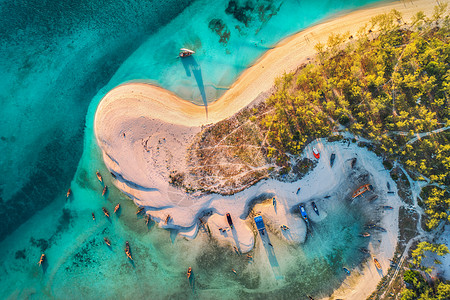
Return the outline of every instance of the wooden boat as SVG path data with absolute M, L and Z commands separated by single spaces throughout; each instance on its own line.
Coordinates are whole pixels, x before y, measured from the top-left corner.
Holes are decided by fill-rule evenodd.
M 393 207 L 389 206 L 383 206 L 383 209 L 389 210 L 393 210 Z
M 361 248 L 358 249 L 363 253 L 368 254 L 371 252 L 366 248 L 361 247 Z
M 276 199 L 277 198 L 273 197 L 272 202 L 273 206 L 276 206 Z
M 125 252 L 127 256 L 130 260 L 133 260 L 130 250 L 129 242 L 127 241 L 126 240 Z
M 147 226 L 150 220 L 150 215 L 147 215 L 146 220 L 146 224 Z
M 140 214 L 142 211 L 143 213 L 144 207 L 139 207 L 136 213 L 136 215 Z
M 106 192 L 107 194 L 108 188 L 105 184 L 105 188 L 104 186 L 102 193 L 102 196 L 105 196 Z
M 72 195 L 72 191 L 71 188 L 69 188 L 66 194 L 66 199 L 70 199 L 68 198 Z
M 109 212 L 108 211 L 104 206 L 102 209 L 105 215 L 105 216 L 109 218 L 110 216 Z
M 376 258 L 373 258 L 374 263 L 376 267 L 376 268 L 381 270 L 381 266 L 379 262 Z
M 308 216 L 304 207 L 303 204 L 300 204 L 299 207 L 301 215 L 305 221 L 308 226 L 309 224 Z
M 361 237 L 370 237 L 370 234 L 368 232 L 365 232 L 358 235 Z
M 320 158 L 320 154 L 318 150 L 314 147 L 313 147 L 312 151 L 315 158 L 318 159 Z
M 376 227 L 376 224 L 366 224 L 364 227 L 368 229 L 371 229 Z
M 103 180 L 101 175 L 99 171 L 97 169 L 96 174 L 96 175 L 98 179 L 102 184 L 103 182 Z
M 187 277 L 189 280 L 192 274 L 192 269 L 190 266 L 187 271 Z
M 46 258 L 46 255 L 44 254 L 42 254 L 38 263 L 39 266 L 41 266 L 44 262 Z
M 96 218 L 95 220 L 95 215 L 92 211 L 92 218 L 95 222 Z
M 169 215 L 168 214 L 165 220 L 165 224 L 169 224 L 168 223 L 170 220 L 171 216 Z
M 179 53 L 179 57 L 181 57 L 182 58 L 192 56 L 190 55 L 195 54 L 195 51 L 185 48 L 181 48 Z
M 386 232 L 388 231 L 384 228 L 379 226 L 375 226 L 374 229 L 382 232 Z
M 114 213 L 118 213 L 117 212 L 120 208 L 120 203 L 119 203 L 115 206 L 114 211 Z
M 347 268 L 343 267 L 343 270 L 348 274 L 350 274 L 350 272 Z
M 387 182 L 387 187 L 389 191 L 390 189 L 390 184 L 391 183 Z
M 111 241 L 106 237 L 104 237 L 104 240 L 107 245 L 107 246 L 111 246 Z
M 335 152 L 334 154 L 333 152 L 330 157 L 330 167 L 333 167 L 336 156 Z
M 226 214 L 227 221 L 228 223 L 231 228 L 232 230 L 233 228 L 233 224 L 232 219 L 229 213 Z
M 314 201 L 312 202 L 311 203 L 311 204 L 316 214 L 319 216 L 320 214 L 318 209 L 317 206 Z
M 365 184 L 360 187 L 353 193 L 352 198 L 355 198 L 359 196 L 368 191 L 372 190 L 374 188 L 369 184 Z

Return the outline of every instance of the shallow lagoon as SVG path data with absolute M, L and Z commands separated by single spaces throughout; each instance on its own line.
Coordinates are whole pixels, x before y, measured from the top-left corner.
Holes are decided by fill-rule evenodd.
M 44 53 L 45 58 L 35 62 L 29 52 L 31 65 L 16 74 L 2 67 L 3 83 L 11 87 L 21 78 L 33 84 L 20 86 L 20 96 L 6 93 L 3 97 L 4 113 L 3 133 L 14 156 L 7 156 L 9 168 L 20 167 L 27 158 L 31 161 L 36 160 L 36 154 L 29 154 L 30 149 L 39 148 L 55 138 L 53 131 L 58 128 L 57 138 L 66 143 L 81 143 L 76 124 L 82 122 L 86 115 L 85 150 L 72 184 L 74 198 L 66 204 L 63 193 L 66 187 L 62 179 L 53 189 L 59 191 L 57 199 L 47 201 L 50 205 L 35 215 L 0 243 L 0 253 L 9 259 L 1 263 L 2 274 L 0 282 L 2 296 L 73 298 L 80 295 L 90 298 L 102 296 L 108 298 L 112 297 L 151 296 L 158 298 L 184 298 L 190 296 L 229 298 L 246 296 L 257 298 L 263 293 L 288 298 L 309 294 L 326 293 L 340 285 L 344 277 L 343 266 L 355 266 L 362 257 L 353 253 L 362 241 L 354 238 L 365 221 L 356 219 L 358 213 L 345 207 L 336 207 L 334 213 L 316 228 L 316 234 L 301 246 L 289 246 L 273 237 L 283 279 L 276 280 L 257 237 L 254 261 L 251 265 L 244 257 L 239 257 L 230 250 L 218 247 L 202 233 L 193 242 L 177 237 L 175 233 L 153 227 L 146 229 L 144 220 L 136 218 L 134 205 L 112 187 L 107 201 L 100 198 L 101 187 L 95 177 L 95 169 L 107 174 L 93 139 L 91 126 L 96 104 L 107 91 L 120 83 L 131 80 L 153 81 L 192 101 L 199 103 L 213 101 L 229 86 L 240 72 L 280 39 L 341 10 L 354 8 L 374 1 L 306 3 L 295 1 L 267 3 L 267 17 L 277 11 L 270 19 L 256 17 L 260 12 L 255 9 L 248 27 L 243 26 L 236 18 L 225 12 L 228 1 L 219 1 L 206 5 L 204 1 L 197 1 L 166 25 L 153 32 L 148 32 L 135 52 L 124 60 L 115 75 L 95 97 L 86 116 L 87 105 L 60 106 L 69 94 L 53 92 L 58 89 L 63 90 L 71 81 L 85 83 L 93 74 L 87 71 L 77 73 L 77 68 L 88 70 L 90 61 L 70 69 L 70 76 L 65 76 L 66 67 L 47 68 L 45 64 L 62 60 L 60 51 L 56 61 L 51 51 Z M 213 18 L 223 20 L 230 32 L 230 38 L 226 44 L 207 26 Z M 178 48 L 184 46 L 194 48 L 198 54 L 190 64 L 184 66 L 176 57 Z M 101 214 L 101 206 L 107 206 L 110 211 L 119 200 L 124 208 L 119 222 L 114 216 L 110 222 Z M 184 270 L 190 265 L 194 267 L 196 288 L 193 292 L 189 290 Z M 123 252 L 124 240 L 130 240 L 135 263 L 128 262 Z M 84 97 L 79 91 L 84 87 L 73 84 L 69 99 L 75 103 Z M 43 272 L 36 264 L 40 254 L 44 249 L 49 258 Z M 72 168 L 76 165 L 77 155 L 61 158 L 58 167 L 72 160 Z M 77 52 L 77 55 L 103 55 L 107 49 Z M 76 108 L 68 123 L 63 120 L 71 106 Z M 102 240 L 106 234 L 114 244 L 110 250 Z M 46 155 L 42 165 L 52 165 L 54 156 Z M 4 179 L 3 186 L 15 184 L 22 186 L 23 182 Z M 61 171 L 53 169 L 43 170 L 47 175 Z M 97 221 L 92 222 L 91 211 L 96 211 Z M 237 265 L 238 275 L 231 273 L 230 268 Z M 37 192 L 36 197 L 48 197 L 45 192 Z M 32 125 L 21 118 L 35 119 Z M 57 121 L 48 123 L 51 113 Z M 47 112 L 36 119 L 40 109 Z M 21 136 L 19 141 L 13 140 L 12 136 Z M 345 220 L 339 217 L 344 213 L 348 214 Z M 34 95 L 27 103 L 27 95 Z M 22 117 L 23 110 L 30 112 Z M 19 128 L 14 126 L 19 123 L 24 124 Z M 125 37 L 119 42 L 127 43 Z M 28 179 L 26 171 L 23 181 Z M 40 200 L 33 197 L 30 202 Z

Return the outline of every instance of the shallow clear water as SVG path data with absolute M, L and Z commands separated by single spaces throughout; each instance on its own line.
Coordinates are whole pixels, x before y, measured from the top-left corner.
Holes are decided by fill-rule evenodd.
M 130 297 L 177 298 L 209 297 L 222 298 L 243 297 L 260 298 L 262 293 L 288 298 L 308 294 L 323 294 L 341 283 L 344 277 L 342 266 L 354 266 L 360 259 L 354 252 L 361 241 L 354 238 L 363 220 L 354 219 L 358 213 L 346 207 L 336 207 L 327 222 L 317 225 L 314 236 L 301 246 L 292 248 L 277 240 L 276 252 L 284 280 L 275 280 L 266 262 L 267 258 L 257 243 L 253 265 L 226 249 L 218 247 L 201 234 L 195 241 L 187 241 L 167 231 L 156 228 L 145 229 L 144 220 L 136 218 L 133 204 L 112 188 L 107 202 L 100 197 L 101 187 L 95 176 L 96 168 L 106 174 L 99 151 L 93 140 L 92 123 L 96 105 L 105 93 L 118 84 L 132 80 L 152 81 L 196 103 L 210 102 L 218 98 L 240 73 L 280 39 L 345 9 L 352 9 L 374 1 L 260 1 L 254 6 L 241 6 L 232 14 L 225 12 L 229 1 L 196 1 L 192 3 L 133 1 L 123 3 L 56 1 L 41 2 L 36 0 L 21 4 L 4 0 L 0 6 L 1 23 L 0 30 L 0 97 L 1 111 L 0 170 L 4 175 L 0 182 L 0 254 L 8 259 L 0 262 L 0 296 L 74 298 L 81 295 L 90 298 Z M 118 201 L 124 206 L 120 219 L 113 217 L 111 223 L 102 216 L 101 207 L 106 206 L 111 212 Z M 180 47 L 192 48 L 198 53 L 185 65 L 176 57 Z M 189 290 L 184 271 L 190 265 L 194 266 L 196 282 L 194 291 Z M 126 240 L 130 241 L 135 259 L 134 265 L 128 262 L 123 252 L 123 245 Z M 48 263 L 43 270 L 36 265 L 42 250 L 47 253 Z M 64 194 L 70 184 L 74 193 L 73 199 L 66 204 Z M 229 39 L 219 36 L 214 30 L 229 30 Z M 107 235 L 113 243 L 112 249 L 107 248 L 102 237 Z M 91 211 L 96 212 L 97 222 L 92 222 Z M 239 271 L 237 276 L 230 272 L 231 267 Z M 339 218 L 345 212 L 349 218 Z

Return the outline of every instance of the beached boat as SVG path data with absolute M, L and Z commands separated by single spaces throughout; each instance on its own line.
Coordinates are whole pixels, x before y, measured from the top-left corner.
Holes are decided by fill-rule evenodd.
M 141 213 L 144 211 L 144 207 L 139 207 L 137 211 L 136 210 L 136 215 L 140 214 Z
M 38 263 L 39 266 L 41 266 L 44 262 L 46 258 L 46 255 L 44 254 L 42 254 Z
M 114 213 L 118 213 L 117 212 L 120 208 L 120 203 L 119 203 L 115 206 L 114 211 Z
M 384 228 L 379 226 L 375 226 L 374 229 L 382 232 L 386 232 L 388 231 Z
M 389 206 L 382 206 L 383 209 L 388 210 L 393 210 L 393 207 Z
M 167 223 L 169 222 L 171 218 L 170 214 L 168 215 L 167 216 L 165 220 L 165 224 L 169 224 Z
M 347 268 L 343 267 L 343 270 L 348 274 L 350 274 L 350 272 Z
M 318 159 L 320 158 L 320 154 L 318 150 L 314 147 L 313 147 L 312 151 L 315 158 Z
M 360 187 L 353 193 L 352 198 L 355 198 L 359 196 L 368 191 L 371 191 L 373 189 L 372 185 L 369 184 L 365 184 Z
M 302 218 L 304 219 L 307 225 L 309 225 L 309 221 L 308 216 L 305 209 L 303 204 L 300 204 L 299 207 Z
M 127 241 L 126 240 L 125 251 L 125 252 L 127 256 L 130 260 L 133 260 L 130 250 L 129 242 Z
M 226 214 L 227 221 L 231 229 L 233 229 L 233 224 L 232 219 L 229 213 Z
M 102 191 L 102 197 L 103 195 L 104 197 L 107 192 L 108 190 L 108 186 L 107 188 L 106 184 Z
M 92 218 L 95 222 L 96 218 L 95 220 L 95 215 L 93 211 L 92 214 Z
M 189 280 L 192 274 L 192 269 L 190 266 L 187 271 L 187 277 Z
M 99 171 L 97 169 L 96 174 L 96 175 L 98 179 L 102 184 L 103 182 L 103 180 L 101 175 Z
M 66 194 L 66 199 L 70 199 L 68 198 L 72 195 L 72 191 L 71 188 L 69 188 Z
M 358 235 L 361 237 L 370 237 L 370 234 L 368 232 L 365 232 Z
M 102 209 L 105 215 L 105 216 L 109 218 L 110 216 L 109 212 L 108 211 L 104 206 Z
M 272 202 L 273 206 L 276 206 L 276 199 L 277 198 L 273 197 Z
M 334 154 L 333 152 L 330 157 L 330 167 L 333 167 L 336 156 L 335 152 Z
M 188 57 L 195 53 L 195 51 L 185 48 L 181 48 L 179 53 L 179 57 L 184 58 L 184 57 Z
M 106 246 L 111 246 L 111 241 L 106 237 L 104 237 L 104 242 L 108 245 Z
M 317 207 L 317 206 L 314 201 L 311 203 L 311 204 L 314 210 L 317 215 L 320 215 L 319 211 Z
M 376 267 L 376 268 L 381 270 L 381 266 L 379 262 L 376 258 L 373 258 L 374 263 Z

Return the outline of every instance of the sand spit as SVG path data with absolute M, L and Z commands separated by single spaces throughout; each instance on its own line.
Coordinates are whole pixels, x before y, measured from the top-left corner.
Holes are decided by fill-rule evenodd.
M 436 2 L 421 0 L 419 1 L 386 3 L 381 6 L 361 10 L 330 20 L 294 35 L 267 52 L 258 62 L 246 70 L 222 97 L 208 106 L 208 118 L 203 107 L 192 104 L 159 87 L 141 83 L 124 84 L 110 91 L 101 101 L 96 111 L 94 125 L 95 134 L 107 166 L 116 179 L 114 184 L 145 209 L 161 227 L 177 229 L 181 235 L 192 238 L 196 236 L 199 226 L 198 218 L 209 215 L 208 221 L 212 235 L 225 245 L 230 245 L 242 253 L 250 251 L 254 246 L 255 235 L 248 217 L 250 201 L 263 194 L 277 196 L 277 213 L 270 212 L 270 208 L 263 209 L 261 213 L 272 224 L 282 223 L 290 228 L 292 235 L 285 240 L 295 243 L 303 242 L 307 233 L 305 223 L 291 210 L 300 203 L 314 199 L 331 201 L 332 197 L 324 199 L 327 195 L 348 193 L 356 186 L 343 186 L 343 179 L 349 176 L 348 160 L 356 156 L 367 173 L 379 196 L 378 202 L 395 207 L 390 213 L 379 212 L 381 225 L 389 231 L 379 242 L 371 243 L 370 249 L 382 264 L 382 270 L 377 270 L 371 261 L 349 277 L 347 284 L 336 291 L 335 295 L 349 299 L 362 299 L 373 291 L 382 275 L 387 270 L 396 245 L 398 232 L 398 208 L 401 202 L 396 195 L 387 197 L 386 182 L 390 180 L 388 172 L 384 171 L 381 160 L 372 153 L 353 144 L 331 143 L 317 141 L 305 148 L 304 156 L 313 159 L 311 150 L 314 145 L 321 151 L 322 157 L 314 170 L 298 182 L 284 183 L 274 180 L 264 180 L 245 190 L 232 196 L 193 193 L 189 194 L 169 184 L 171 173 L 186 170 L 186 150 L 203 125 L 217 122 L 231 116 L 249 104 L 261 94 L 268 91 L 276 78 L 308 61 L 315 53 L 314 45 L 320 42 L 325 43 L 331 33 L 355 35 L 358 29 L 369 22 L 372 17 L 395 9 L 401 12 L 405 20 L 409 20 L 412 15 L 421 10 L 430 16 Z M 232 215 L 235 225 L 234 229 L 229 228 L 224 215 L 228 212 Z M 327 160 L 332 151 L 337 154 L 335 166 L 331 168 Z M 301 199 L 295 194 L 299 186 L 303 187 Z M 314 222 L 320 222 L 324 219 L 317 218 Z M 390 182 L 395 192 L 395 184 Z

